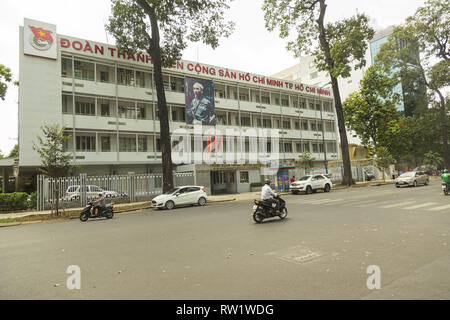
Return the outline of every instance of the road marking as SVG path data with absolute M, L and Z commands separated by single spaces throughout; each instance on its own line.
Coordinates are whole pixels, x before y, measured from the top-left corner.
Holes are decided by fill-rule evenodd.
M 405 201 L 407 202 L 402 202 L 394 204 L 383 206 L 380 207 L 382 208 L 392 208 L 406 205 L 411 204 L 412 204 L 416 201 Z
M 311 204 L 328 204 L 333 202 L 342 201 L 345 199 L 333 199 L 335 200 L 329 199 L 323 199 L 321 200 L 316 201 L 313 203 Z
M 450 208 L 450 204 L 448 205 L 442 206 L 429 209 L 425 209 L 428 211 L 438 211 Z
M 365 204 L 373 204 L 373 202 L 377 202 L 379 200 L 367 200 L 363 201 L 355 200 L 351 200 L 347 202 L 343 205 L 350 206 L 358 207 Z
M 379 200 L 373 200 L 369 201 L 363 202 L 365 203 L 361 205 L 357 205 L 354 207 L 366 207 L 374 204 L 374 202 L 379 202 Z
M 401 209 L 408 210 L 417 209 L 423 207 L 430 206 L 436 204 L 435 202 L 428 202 L 430 203 L 426 203 L 422 204 L 409 207 L 403 208 Z

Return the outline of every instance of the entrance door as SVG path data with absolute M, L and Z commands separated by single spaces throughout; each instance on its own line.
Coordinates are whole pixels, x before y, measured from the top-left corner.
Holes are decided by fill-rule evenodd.
M 235 192 L 235 172 L 233 171 L 212 171 L 211 173 L 211 177 L 212 193 L 214 194 L 218 194 L 231 193 Z

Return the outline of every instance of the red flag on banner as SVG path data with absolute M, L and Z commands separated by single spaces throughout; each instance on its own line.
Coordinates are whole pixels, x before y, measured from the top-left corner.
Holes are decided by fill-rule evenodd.
M 52 42 L 54 41 L 51 35 L 52 32 L 50 30 L 46 30 L 42 28 L 38 28 L 36 27 L 30 26 L 30 28 L 34 35 L 36 39 L 41 39 L 45 41 L 49 41 Z

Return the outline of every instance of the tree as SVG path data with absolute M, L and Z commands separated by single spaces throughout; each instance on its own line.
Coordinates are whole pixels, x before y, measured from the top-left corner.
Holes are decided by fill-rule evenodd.
M 355 70 L 362 68 L 366 64 L 365 57 L 368 40 L 372 39 L 374 31 L 368 24 L 369 18 L 361 13 L 338 22 L 325 24 L 324 20 L 327 6 L 325 0 L 264 0 L 263 9 L 265 13 L 266 28 L 271 32 L 278 26 L 281 38 L 287 38 L 292 28 L 296 33 L 296 40 L 288 42 L 287 49 L 293 51 L 296 57 L 302 54 L 313 54 L 315 58 L 315 63 L 319 71 L 327 71 L 330 76 L 333 92 L 340 136 L 344 171 L 344 185 L 352 185 L 352 176 L 347 137 L 337 77 L 350 77 L 351 66 L 353 62 Z
M 378 168 L 382 171 L 383 177 L 383 181 L 385 181 L 385 169 L 389 167 L 390 165 L 395 163 L 395 160 L 390 153 L 387 148 L 383 146 L 380 146 L 375 149 L 376 155 L 375 162 Z
M 37 135 L 37 138 L 39 145 L 33 144 L 33 149 L 39 153 L 41 160 L 41 167 L 39 170 L 46 176 L 52 178 L 57 178 L 67 176 L 70 171 L 70 163 L 72 158 L 72 154 L 65 152 L 65 144 L 71 137 L 64 134 L 65 126 L 61 127 L 57 124 L 53 125 L 46 125 L 41 127 L 43 137 Z M 56 200 L 55 205 L 56 213 L 58 216 L 59 202 L 59 195 L 58 184 L 55 184 L 53 199 Z
M 173 175 L 169 124 L 162 72 L 162 67 L 172 67 L 177 60 L 181 59 L 182 50 L 186 48 L 188 40 L 194 42 L 201 41 L 215 49 L 218 45 L 218 39 L 222 36 L 229 37 L 235 25 L 230 22 L 223 22 L 224 10 L 229 8 L 226 0 L 216 0 L 212 1 L 198 0 L 112 0 L 112 12 L 107 29 L 115 37 L 119 50 L 125 53 L 135 52 L 141 50 L 146 51 L 152 58 L 155 84 L 157 93 L 163 168 L 163 192 L 173 189 Z
M 19 148 L 18 144 L 16 144 L 11 151 L 8 156 L 8 158 L 15 158 L 19 157 Z
M 434 167 L 437 169 L 441 169 L 444 163 L 443 158 L 436 152 L 430 151 L 424 155 L 424 162 L 423 160 L 424 165 L 429 165 Z
M 12 82 L 12 78 L 11 69 L 6 67 L 2 64 L 0 64 L 0 98 L 3 100 L 5 100 L 6 90 L 7 92 L 7 84 L 8 82 Z
M 312 157 L 311 153 L 307 152 L 303 152 L 302 156 L 299 159 L 296 164 L 298 167 L 306 169 L 305 170 L 305 174 L 307 170 L 307 169 L 311 169 L 313 167 L 315 158 L 313 157 Z
M 4 158 L 4 156 L 1 150 L 0 151 L 0 159 Z
M 399 98 L 398 94 L 393 93 L 392 89 L 395 85 L 395 80 L 389 78 L 377 65 L 372 65 L 367 70 L 364 77 L 361 81 L 361 89 L 348 97 L 343 103 L 343 110 L 345 122 L 348 128 L 355 131 L 361 139 L 363 145 L 369 149 L 371 153 L 376 153 L 376 149 L 381 146 L 387 147 L 391 146 L 395 148 L 396 146 L 390 142 L 393 135 L 389 134 L 399 118 L 399 115 L 395 107 Z
M 423 82 L 438 98 L 439 102 L 442 145 L 443 155 L 446 167 L 450 167 L 450 156 L 448 147 L 447 118 L 445 106 L 446 102 L 441 89 L 449 83 L 450 51 L 449 45 L 450 26 L 448 22 L 450 7 L 449 0 L 427 0 L 424 7 L 420 7 L 413 16 L 409 17 L 404 25 L 397 26 L 389 37 L 389 41 L 381 47 L 380 51 L 376 58 L 376 62 L 382 65 L 386 71 L 395 74 L 398 79 L 416 79 Z M 431 66 L 432 59 L 438 62 Z

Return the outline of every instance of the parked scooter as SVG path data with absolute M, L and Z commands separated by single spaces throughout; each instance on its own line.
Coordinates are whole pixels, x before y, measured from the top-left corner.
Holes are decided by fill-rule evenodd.
M 262 200 L 254 200 L 253 213 L 253 217 L 254 221 L 258 223 L 262 223 L 264 219 L 275 217 L 282 219 L 286 218 L 288 212 L 287 210 L 285 201 L 278 196 L 274 198 L 275 202 L 271 203 L 267 203 Z
M 448 194 L 450 191 L 450 184 L 448 183 L 442 183 L 442 189 L 445 195 L 449 195 Z
M 94 203 L 90 202 L 88 204 L 83 210 L 80 214 L 80 220 L 83 222 L 87 221 L 90 218 L 98 218 L 105 217 L 108 219 L 112 219 L 114 215 L 114 208 L 113 204 L 110 204 L 106 205 L 103 209 L 98 207 L 97 214 L 94 214 L 95 209 L 93 208 L 93 204 Z

